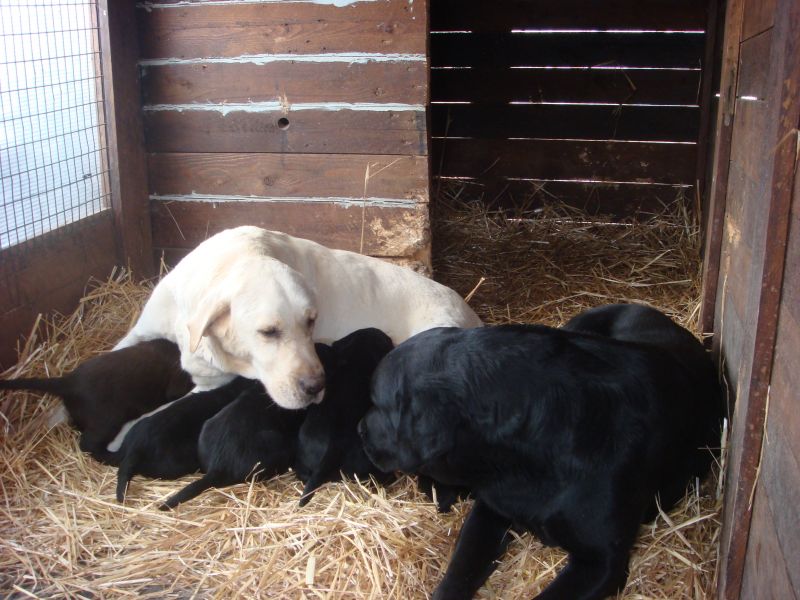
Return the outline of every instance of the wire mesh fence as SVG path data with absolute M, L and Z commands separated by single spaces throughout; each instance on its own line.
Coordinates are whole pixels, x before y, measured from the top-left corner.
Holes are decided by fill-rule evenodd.
M 0 193 L 0 248 L 10 247 L 107 208 L 110 204 L 96 2 L 89 0 L 0 0 Z

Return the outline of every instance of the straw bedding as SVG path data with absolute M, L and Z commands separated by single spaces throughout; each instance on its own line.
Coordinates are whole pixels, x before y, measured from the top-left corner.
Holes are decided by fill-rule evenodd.
M 5 597 L 76 598 L 425 598 L 440 578 L 470 503 L 460 503 L 452 513 L 440 516 L 408 477 L 382 489 L 369 482 L 329 483 L 302 510 L 296 506 L 302 488 L 290 473 L 265 483 L 214 490 L 168 514 L 156 510 L 159 502 L 188 481 L 153 481 L 138 477 L 131 484 L 125 506 L 114 502 L 115 469 L 98 464 L 78 451 L 77 434 L 64 424 L 48 429 L 48 415 L 58 402 L 18 391 L 0 398 L 0 589 Z M 548 207 L 531 220 L 507 220 L 464 202 L 447 202 L 446 193 L 434 220 L 436 277 L 466 295 L 484 277 L 470 302 L 487 322 L 541 322 L 557 325 L 585 307 L 622 300 L 649 302 L 692 329 L 699 287 L 697 228 L 675 208 L 636 224 L 602 225 L 601 220 L 561 208 Z M 719 501 L 712 481 L 693 489 L 679 508 L 642 528 L 623 598 L 704 598 L 710 596 L 715 569 Z M 20 354 L 20 363 L 4 377 L 62 373 L 94 353 L 110 348 L 132 323 L 149 290 L 119 272 L 88 293 L 73 316 L 40 321 Z M 517 538 L 478 598 L 532 598 L 564 564 L 565 553 L 541 546 L 532 535 Z

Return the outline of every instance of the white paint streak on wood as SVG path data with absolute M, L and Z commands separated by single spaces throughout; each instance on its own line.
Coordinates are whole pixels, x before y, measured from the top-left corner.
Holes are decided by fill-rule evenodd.
M 192 111 L 207 111 L 220 113 L 224 116 L 234 112 L 260 113 L 279 112 L 285 114 L 294 111 L 314 110 L 337 111 L 349 110 L 374 112 L 391 111 L 409 111 L 424 112 L 425 105 L 393 103 L 343 103 L 331 102 L 309 103 L 294 103 L 288 106 L 276 101 L 268 102 L 232 103 L 199 103 L 177 104 L 159 104 L 143 105 L 143 111 L 173 111 L 177 112 Z
M 303 55 L 293 54 L 269 54 L 243 55 L 232 57 L 170 58 L 141 59 L 138 64 L 143 67 L 170 65 L 213 64 L 237 64 L 246 63 L 260 65 L 277 62 L 294 62 L 363 64 L 373 62 L 426 62 L 425 54 L 381 53 L 371 53 L 354 52 L 346 53 L 308 54 Z
M 414 208 L 418 205 L 414 200 L 391 198 L 368 197 L 364 198 L 350 197 L 276 197 L 254 196 L 205 194 L 194 192 L 190 194 L 152 194 L 148 197 L 153 201 L 201 202 L 216 203 L 239 202 L 288 203 L 310 203 L 335 204 L 348 208 L 353 207 L 357 208 L 368 207 L 393 208 Z
M 359 3 L 375 2 L 382 1 L 386 2 L 388 0 L 204 0 L 200 1 L 194 0 L 177 0 L 179 1 L 159 3 L 145 1 L 137 3 L 137 8 L 143 9 L 149 11 L 156 9 L 164 9 L 181 8 L 214 5 L 247 4 L 281 4 L 300 3 L 323 5 L 330 5 L 338 7 L 343 7 Z

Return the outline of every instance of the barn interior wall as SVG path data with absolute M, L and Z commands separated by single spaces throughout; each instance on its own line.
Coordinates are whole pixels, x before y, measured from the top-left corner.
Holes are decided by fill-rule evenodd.
M 0 252 L 0 371 L 16 364 L 18 353 L 40 314 L 56 313 L 69 314 L 74 310 L 92 278 L 104 281 L 118 261 L 114 226 L 110 211 L 105 211 Z
M 145 136 L 154 250 L 173 262 L 212 233 L 247 223 L 306 237 L 329 246 L 387 258 L 405 259 L 425 268 L 429 265 L 427 102 L 427 8 L 425 0 L 384 0 L 377 2 L 219 2 L 208 5 L 156 1 L 137 11 Z
M 681 195 L 693 207 L 698 172 L 698 141 L 701 133 L 701 113 L 710 114 L 711 82 L 703 86 L 703 77 L 711 74 L 705 34 L 717 2 L 674 1 L 640 2 L 625 0 L 599 3 L 553 0 L 533 3 L 517 0 L 489 3 L 478 0 L 431 0 L 431 105 L 432 165 L 434 176 L 461 181 L 487 202 L 533 206 L 552 198 L 615 216 L 655 209 Z
M 103 69 L 110 77 L 106 92 L 120 114 L 108 114 L 113 193 L 111 228 L 94 236 L 95 240 L 112 239 L 102 251 L 103 265 L 84 260 L 89 277 L 121 262 L 148 276 L 161 255 L 172 264 L 204 238 L 223 228 L 248 223 L 309 237 L 325 244 L 427 267 L 430 259 L 429 174 L 484 179 L 493 192 L 527 197 L 531 191 L 622 215 L 649 202 L 669 201 L 694 185 L 706 8 L 688 0 L 641 3 L 618 0 L 591 9 L 576 1 L 531 3 L 509 0 L 500 11 L 476 0 L 434 2 L 430 41 L 427 2 L 420 0 L 189 3 L 164 0 L 138 4 L 101 2 L 100 19 L 108 17 Z M 431 170 L 426 111 L 429 75 L 436 94 L 430 114 L 436 159 Z M 12 338 L 29 326 L 37 311 L 56 305 L 28 301 L 25 327 L 14 325 Z M 4 312 L 4 322 L 18 323 L 18 300 Z M 60 308 L 68 310 L 84 287 L 79 283 Z M 57 297 L 46 284 L 36 295 Z M 614 28 L 639 34 L 588 31 Z
M 0 366 L 11 366 L 19 334 L 27 332 L 39 312 L 72 310 L 91 275 L 102 279 L 119 260 L 151 248 L 172 263 L 207 236 L 223 228 L 248 223 L 286 231 L 341 248 L 428 265 L 430 243 L 428 203 L 429 173 L 476 186 L 488 201 L 554 198 L 620 216 L 672 200 L 681 192 L 694 204 L 707 5 L 693 0 L 611 0 L 596 6 L 576 0 L 507 1 L 504 10 L 481 0 L 431 0 L 430 65 L 428 61 L 428 13 L 425 0 L 383 0 L 379 2 L 220 2 L 205 6 L 155 0 L 115 26 L 136 21 L 136 43 L 125 47 L 118 73 L 135 64 L 141 79 L 111 91 L 118 106 L 128 105 L 118 123 L 122 144 L 141 156 L 123 153 L 114 169 L 124 184 L 116 199 L 145 180 L 147 189 L 132 190 L 131 201 L 0 253 Z M 800 487 L 800 414 L 796 358 L 800 351 L 800 182 L 797 177 L 800 113 L 800 8 L 794 0 L 729 0 L 726 9 L 723 67 L 710 191 L 704 315 L 715 335 L 714 346 L 733 398 L 719 584 L 721 598 L 800 597 L 797 491 Z M 431 161 L 426 115 L 430 66 Z

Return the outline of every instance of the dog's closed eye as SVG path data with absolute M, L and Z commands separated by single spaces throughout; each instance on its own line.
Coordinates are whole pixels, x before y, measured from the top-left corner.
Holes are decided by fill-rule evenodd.
M 272 339 L 279 339 L 281 335 L 281 331 L 276 327 L 268 327 L 264 329 L 259 330 L 259 333 L 264 337 Z

